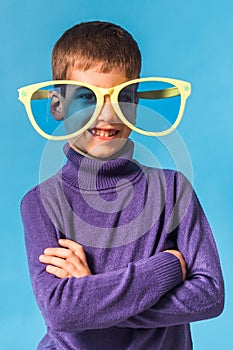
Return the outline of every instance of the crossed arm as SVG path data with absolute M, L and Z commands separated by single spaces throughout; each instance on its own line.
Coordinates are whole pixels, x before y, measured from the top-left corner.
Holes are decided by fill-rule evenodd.
M 204 299 L 202 304 L 201 298 L 207 299 L 212 297 L 205 291 L 200 292 L 201 284 L 199 285 L 198 276 L 193 276 L 192 284 L 197 286 L 194 294 L 190 290 L 190 280 L 185 284 L 185 280 L 187 276 L 186 263 L 181 253 L 176 250 L 166 250 L 165 252 L 172 254 L 178 258 L 182 269 L 183 284 L 173 290 L 163 297 L 154 305 L 140 313 L 118 323 L 114 326 L 120 327 L 139 328 L 150 328 L 167 326 L 171 326 L 180 323 L 187 323 L 210 317 L 214 317 L 221 313 L 223 306 L 223 302 L 220 298 L 214 305 L 210 302 L 208 306 L 204 306 Z M 44 254 L 40 255 L 39 260 L 43 263 L 47 264 L 46 269 L 47 272 L 61 279 L 74 277 L 78 278 L 90 275 L 92 274 L 88 265 L 84 249 L 81 245 L 73 241 L 63 239 L 59 241 L 61 248 L 46 248 Z M 190 291 L 191 296 L 191 300 L 194 296 L 199 304 L 196 309 L 190 310 L 190 298 L 184 295 Z M 175 313 L 173 308 L 174 304 L 178 304 L 178 300 L 180 304 Z M 208 283 L 213 283 L 210 279 Z M 218 286 L 212 286 L 212 292 L 214 287 Z M 187 297 L 187 305 L 185 303 Z M 198 301 L 198 297 L 201 299 Z
M 47 264 L 46 269 L 47 272 L 59 278 L 67 278 L 74 277 L 78 278 L 90 275 L 92 274 L 88 265 L 85 253 L 83 246 L 71 240 L 65 239 L 60 239 L 59 243 L 61 247 L 50 248 L 46 248 L 43 254 L 39 256 L 39 260 L 43 263 Z M 181 265 L 182 271 L 183 281 L 186 277 L 186 264 L 182 255 L 179 251 L 175 250 L 165 250 L 165 252 L 171 253 L 179 259 Z
M 67 240 L 60 241 L 58 246 L 56 230 L 50 220 L 43 213 L 43 206 L 39 204 L 40 196 L 34 192 L 29 195 L 23 202 L 22 209 L 30 272 L 34 291 L 40 308 L 49 326 L 56 330 L 63 331 L 80 331 L 88 329 L 108 328 L 112 326 L 138 328 L 151 328 L 175 325 L 217 316 L 223 309 L 224 290 L 222 276 L 216 247 L 208 224 L 195 198 L 191 209 L 189 209 L 188 218 L 181 223 L 177 243 L 178 251 L 163 252 L 129 265 L 119 270 L 101 274 L 92 275 L 82 246 L 75 242 Z M 183 274 L 183 284 L 181 273 L 181 266 Z M 185 265 L 185 260 L 187 264 L 187 273 Z

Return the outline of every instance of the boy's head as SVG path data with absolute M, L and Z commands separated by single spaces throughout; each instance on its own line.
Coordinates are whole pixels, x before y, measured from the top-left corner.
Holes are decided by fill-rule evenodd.
M 92 21 L 78 24 L 69 29 L 62 35 L 53 48 L 52 57 L 53 80 L 66 79 L 70 70 L 76 70 L 76 69 L 85 71 L 98 65 L 101 72 L 106 73 L 115 68 L 119 68 L 125 72 L 125 76 L 129 79 L 131 79 L 139 77 L 141 66 L 141 55 L 137 43 L 129 33 L 119 26 L 108 22 Z
M 140 73 L 141 63 L 141 55 L 137 44 L 130 34 L 119 26 L 111 23 L 95 21 L 78 24 L 66 31 L 57 42 L 54 47 L 52 54 L 53 80 L 74 80 L 103 88 L 109 88 L 123 83 L 131 79 L 138 78 Z M 109 96 L 105 96 L 104 104 L 94 124 L 90 128 L 75 139 L 68 141 L 73 148 L 86 152 L 85 153 L 98 158 L 108 158 L 119 151 L 123 146 L 131 132 L 131 129 L 121 122 L 111 105 Z M 52 102 L 53 115 L 57 120 L 56 115 L 60 113 L 61 105 L 54 97 L 54 103 Z M 74 103 L 77 104 L 77 96 Z

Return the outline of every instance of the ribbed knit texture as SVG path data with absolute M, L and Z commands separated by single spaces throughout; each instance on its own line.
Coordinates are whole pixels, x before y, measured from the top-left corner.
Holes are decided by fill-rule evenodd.
M 47 333 L 38 346 L 38 350 L 48 349 L 69 350 L 191 350 L 192 344 L 189 322 L 217 316 L 222 311 L 224 294 L 222 274 L 215 244 L 210 228 L 199 202 L 190 184 L 183 175 L 174 171 L 154 169 L 141 165 L 132 159 L 133 145 L 129 140 L 114 160 L 98 161 L 84 157 L 67 146 L 63 149 L 69 160 L 56 175 L 28 192 L 22 200 L 21 212 L 25 230 L 25 237 L 31 281 L 37 302 L 47 324 Z M 38 258 L 45 248 L 58 246 L 58 238 L 71 238 L 83 245 L 92 275 L 81 278 L 60 279 L 47 273 L 43 264 L 39 262 Z M 183 255 L 188 267 L 187 279 L 183 283 L 180 262 L 175 256 L 163 251 L 169 249 L 178 249 Z
M 137 163 L 132 161 L 133 149 L 133 143 L 129 140 L 123 148 L 118 158 L 101 161 L 93 161 L 93 159 L 81 156 L 66 144 L 64 147 L 64 151 L 69 161 L 64 171 L 67 179 L 73 185 L 86 190 L 105 189 L 114 188 L 118 182 L 122 180 L 127 181 L 131 181 L 137 176 L 141 169 Z M 72 171 L 69 170 L 71 166 Z

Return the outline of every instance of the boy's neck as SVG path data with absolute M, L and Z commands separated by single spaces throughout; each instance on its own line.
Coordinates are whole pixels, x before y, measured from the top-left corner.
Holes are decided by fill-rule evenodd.
M 62 169 L 62 178 L 67 180 L 74 186 L 84 190 L 103 190 L 115 188 L 122 184 L 122 180 L 131 182 L 135 178 L 142 173 L 140 165 L 133 159 L 134 143 L 129 139 L 123 148 L 113 157 L 109 160 L 98 159 L 98 160 L 91 158 L 81 154 L 68 144 L 64 144 L 64 152 L 69 160 Z

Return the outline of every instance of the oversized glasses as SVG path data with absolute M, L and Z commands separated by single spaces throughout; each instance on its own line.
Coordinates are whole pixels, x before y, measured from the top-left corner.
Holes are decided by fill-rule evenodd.
M 141 134 L 152 136 L 164 136 L 175 130 L 182 118 L 186 101 L 191 92 L 191 83 L 179 80 L 164 78 L 138 78 L 110 88 L 102 88 L 81 82 L 70 80 L 59 80 L 40 83 L 27 86 L 19 89 L 19 100 L 24 104 L 31 123 L 37 132 L 42 136 L 51 140 L 63 140 L 75 137 L 92 127 L 100 114 L 105 102 L 105 96 L 110 96 L 111 103 L 115 116 L 110 123 L 123 123 L 133 130 Z

